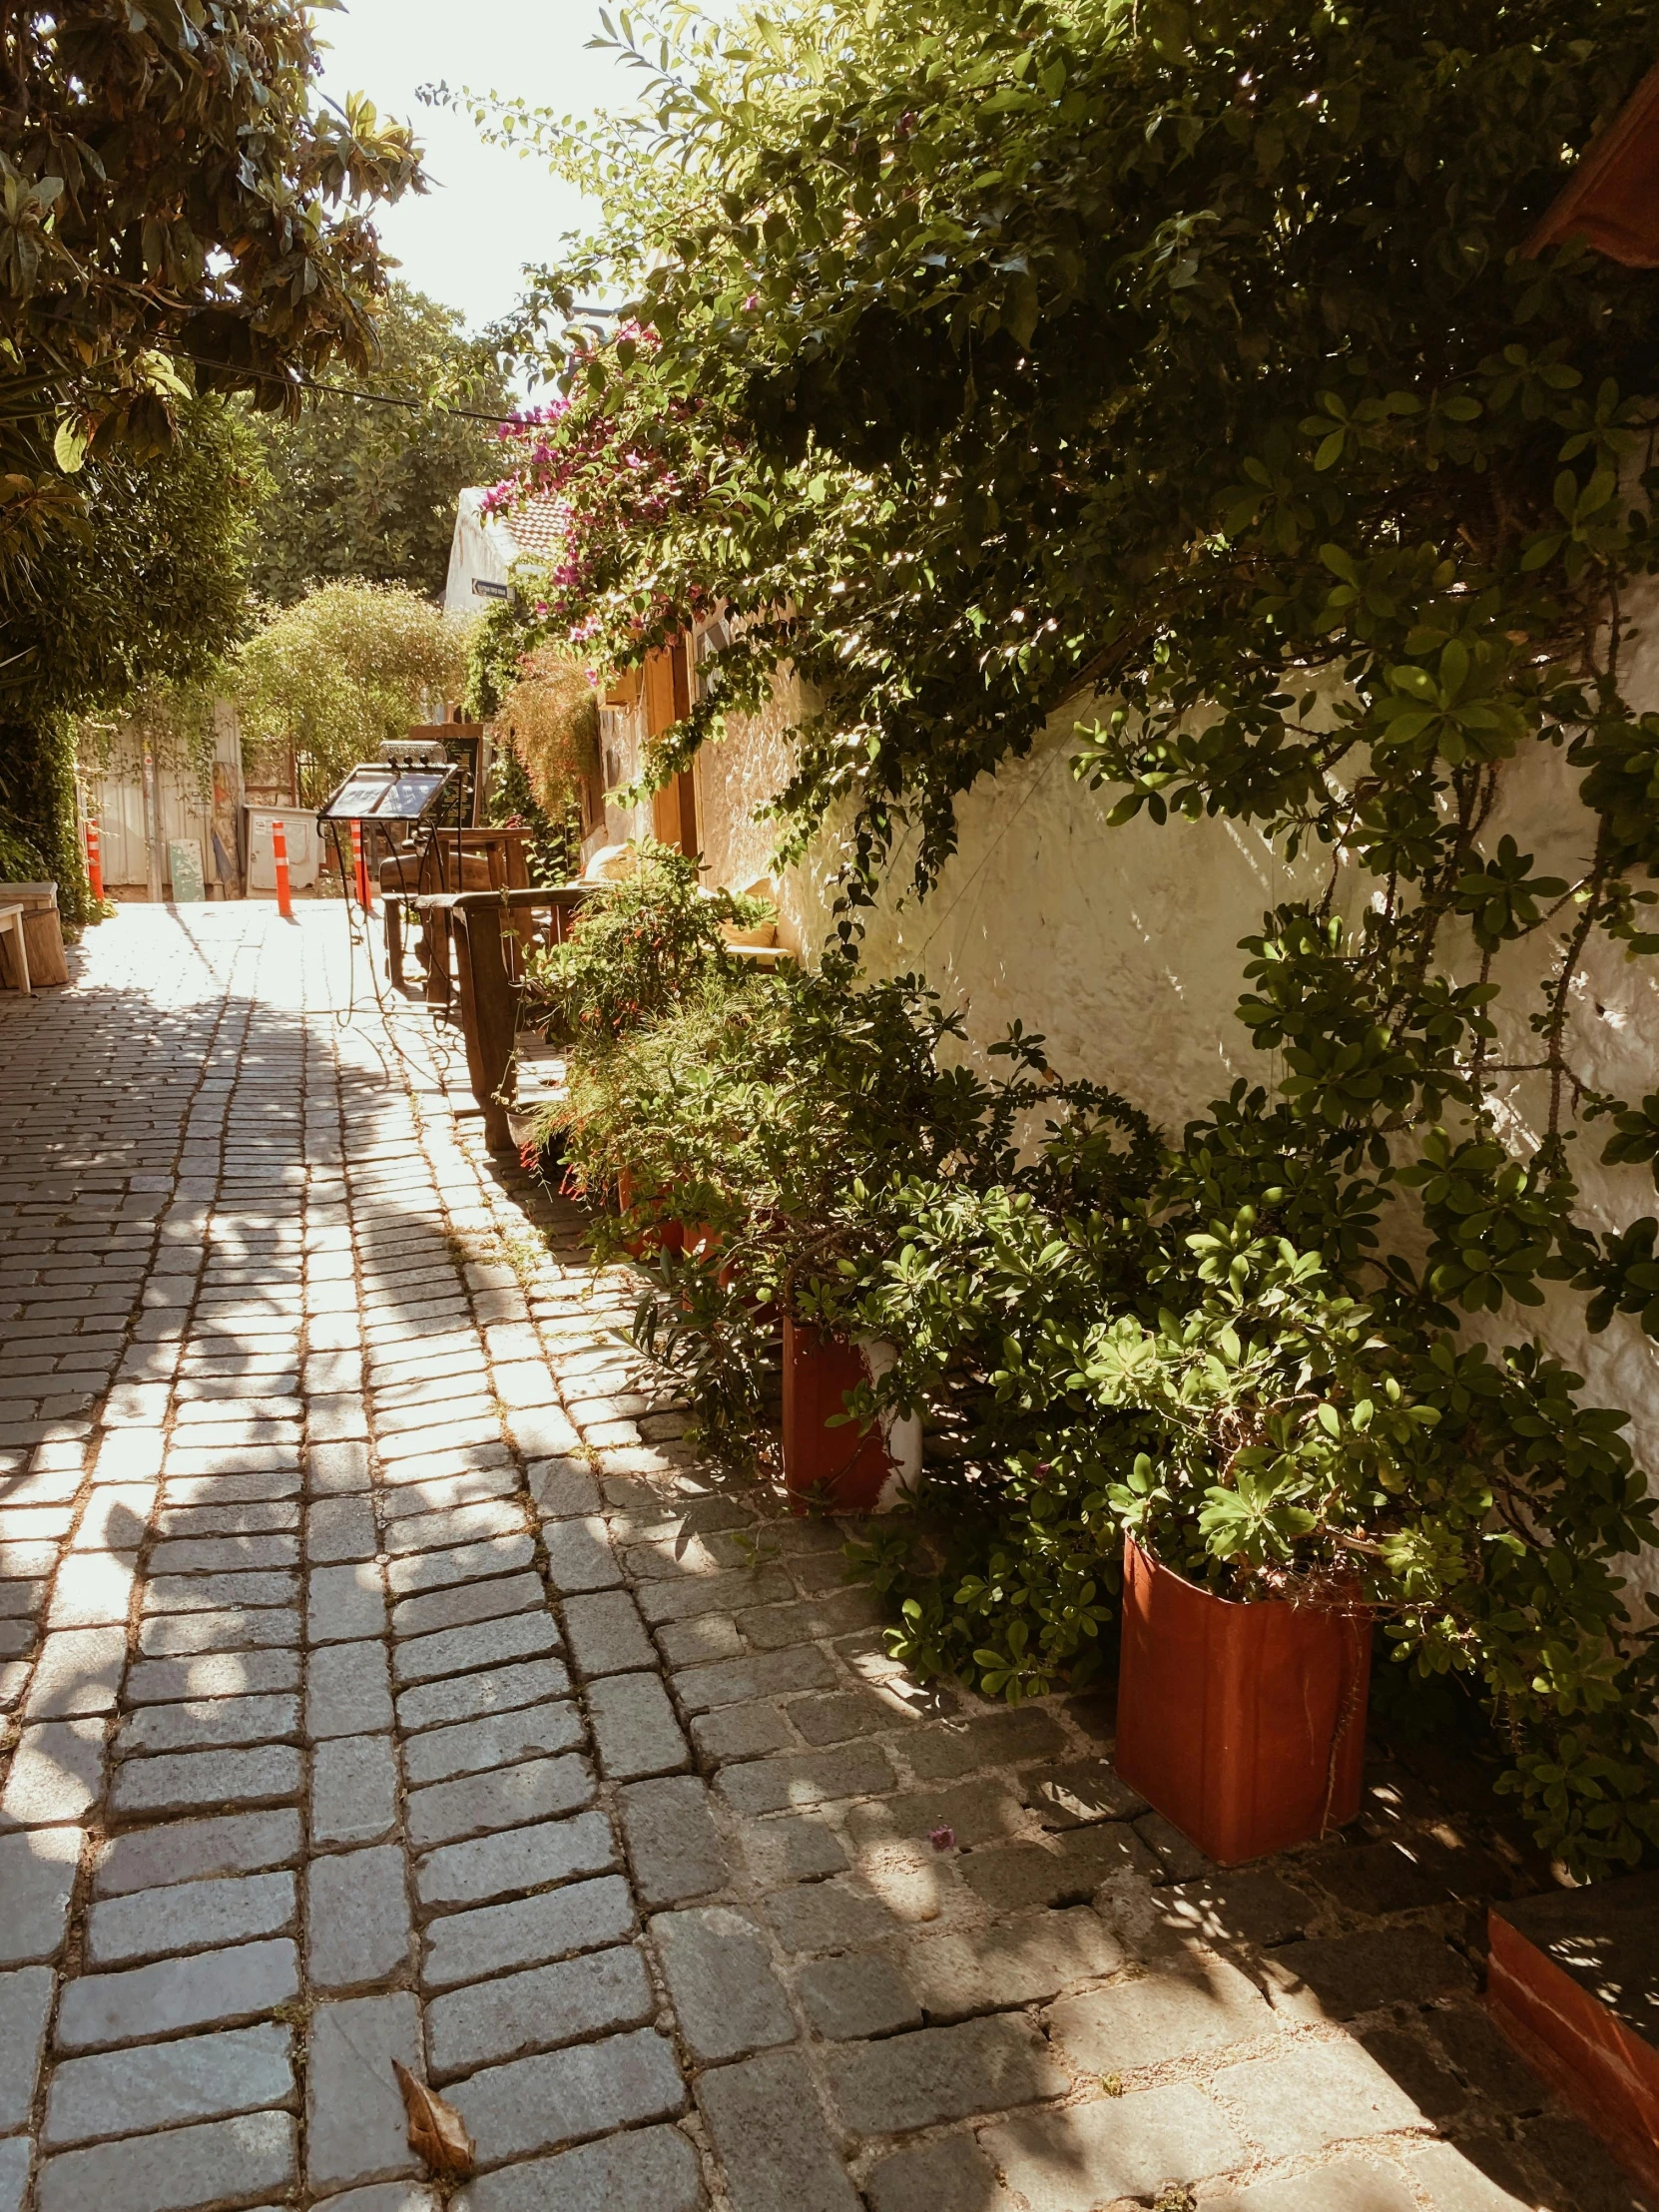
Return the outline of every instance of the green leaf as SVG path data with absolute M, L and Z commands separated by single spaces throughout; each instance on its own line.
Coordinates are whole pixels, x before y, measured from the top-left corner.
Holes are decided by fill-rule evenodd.
M 90 436 L 85 426 L 66 417 L 59 422 L 53 439 L 53 456 L 65 474 L 76 474 L 83 466 L 90 444 Z

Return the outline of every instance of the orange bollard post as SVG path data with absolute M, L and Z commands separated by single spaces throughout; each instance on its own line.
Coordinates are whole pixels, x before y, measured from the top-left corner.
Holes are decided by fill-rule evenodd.
M 90 892 L 95 903 L 102 904 L 105 896 L 101 857 L 101 846 L 99 826 L 96 820 L 88 818 L 85 829 L 87 866 Z
M 361 821 L 353 819 L 350 824 L 351 849 L 356 893 L 359 906 L 365 914 L 372 910 L 372 892 L 369 870 L 364 851 Z
M 277 907 L 281 917 L 292 920 L 290 887 L 284 824 L 278 819 L 274 819 L 272 825 L 272 837 Z

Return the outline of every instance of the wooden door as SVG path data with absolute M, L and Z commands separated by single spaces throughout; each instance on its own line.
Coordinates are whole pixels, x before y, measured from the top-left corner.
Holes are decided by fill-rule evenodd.
M 686 640 L 677 638 L 666 648 L 649 655 L 644 670 L 648 737 L 654 739 L 690 712 L 689 665 Z M 698 828 L 693 778 L 688 770 L 653 797 L 653 829 L 658 841 L 694 856 L 698 850 Z

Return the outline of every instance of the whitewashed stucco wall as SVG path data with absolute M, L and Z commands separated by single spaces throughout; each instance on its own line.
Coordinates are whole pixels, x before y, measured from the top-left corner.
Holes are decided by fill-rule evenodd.
M 1055 1066 L 1124 1091 L 1173 1133 L 1242 1075 L 1264 1081 L 1276 1070 L 1234 1017 L 1244 958 L 1237 945 L 1274 903 L 1324 888 L 1322 860 L 1286 865 L 1254 831 L 1218 822 L 1106 827 L 1114 793 L 1091 794 L 1070 774 L 1074 721 L 1058 716 L 1032 756 L 980 781 L 958 803 L 959 848 L 926 898 L 907 889 L 907 848 L 899 847 L 864 942 L 873 973 L 917 972 L 964 1012 L 970 1037 L 981 1051 L 1016 1019 L 1044 1035 Z M 1627 962 L 1617 947 L 1593 942 L 1571 1007 L 1570 1062 L 1586 1083 L 1633 1099 L 1659 1088 L 1659 962 Z M 699 763 L 710 881 L 740 883 L 763 871 L 771 830 L 751 818 L 787 775 L 792 697 L 785 690 L 773 715 L 732 729 Z M 1586 1397 L 1627 1409 L 1640 1462 L 1659 1471 L 1659 1348 L 1622 1317 L 1598 1338 L 1584 1331 L 1582 1297 L 1558 1289 L 1530 1321 L 1547 1347 L 1586 1377 Z M 1575 878 L 1588 862 L 1593 833 L 1564 755 L 1542 747 L 1510 767 L 1484 842 L 1491 851 L 1505 830 L 1536 856 L 1537 872 Z M 1659 1206 L 1648 1170 L 1599 1166 L 1606 1124 L 1591 1123 L 1572 1149 L 1586 1213 L 1599 1229 L 1624 1225 Z M 837 842 L 830 835 L 782 885 L 783 935 L 810 956 L 829 934 Z M 1504 955 L 1493 974 L 1505 986 L 1497 1061 L 1536 1057 L 1526 1018 L 1536 1007 L 1537 942 Z M 1659 589 L 1634 592 L 1628 610 L 1639 632 L 1624 671 L 1627 694 L 1639 708 L 1659 708 Z M 1547 1119 L 1547 1091 L 1537 1076 L 1504 1077 L 1499 1092 L 1502 1130 L 1523 1158 L 1533 1151 Z M 1469 1334 L 1514 1335 L 1514 1313 L 1469 1324 Z M 1342 902 L 1350 911 L 1372 885 L 1351 877 Z M 1644 1567 L 1641 1581 L 1659 1588 L 1659 1571 Z
M 791 678 L 780 676 L 768 712 L 753 718 L 731 718 L 726 736 L 703 747 L 695 763 L 697 809 L 706 883 L 741 890 L 771 873 L 778 825 L 759 819 L 761 811 L 788 782 L 792 757 L 788 733 L 799 718 L 799 690 Z M 811 949 L 821 943 L 825 933 L 814 912 L 812 932 L 805 937 L 798 926 L 803 887 L 792 882 L 781 917 L 783 938 L 796 950 Z

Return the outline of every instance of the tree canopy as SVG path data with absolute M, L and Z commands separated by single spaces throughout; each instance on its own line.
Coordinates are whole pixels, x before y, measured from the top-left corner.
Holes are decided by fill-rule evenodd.
M 82 918 L 82 872 L 74 835 L 74 719 L 120 713 L 141 686 L 190 686 L 206 678 L 248 627 L 248 574 L 259 514 L 270 488 L 257 440 L 238 409 L 218 398 L 182 402 L 173 445 L 140 458 L 123 449 L 87 464 L 83 478 L 86 526 L 75 538 L 53 532 L 39 557 L 37 592 L 9 625 L 13 653 L 0 728 L 0 825 L 10 817 L 12 840 L 23 837 L 60 883 L 63 908 L 72 920 Z
M 293 418 L 260 418 L 276 492 L 256 560 L 255 589 L 268 600 L 287 605 L 316 583 L 353 577 L 441 596 L 460 488 L 494 481 L 501 468 L 496 427 L 454 409 L 506 416 L 512 403 L 487 341 L 467 336 L 459 314 L 394 279 L 375 317 L 376 354 L 370 370 L 328 370 Z M 343 384 L 407 402 L 400 406 L 340 395 Z
M 114 703 L 105 683 L 125 663 L 135 682 L 167 677 L 166 633 L 174 591 L 245 589 L 237 564 L 195 587 L 164 577 L 154 607 L 133 597 L 153 563 L 114 574 L 126 517 L 155 499 L 155 527 L 165 534 L 170 492 L 159 479 L 82 478 L 82 462 L 144 464 L 205 423 L 194 397 L 242 390 L 259 409 L 293 413 L 306 383 L 337 359 L 365 369 L 374 357 L 372 307 L 385 282 L 373 209 L 423 183 L 412 136 L 355 94 L 339 109 L 318 95 L 321 54 L 312 10 L 291 0 L 63 0 L 7 10 L 0 22 L 0 696 L 6 766 L 0 818 L 14 852 L 19 834 L 49 856 L 68 913 L 81 911 L 86 891 L 73 830 L 72 775 L 55 697 Z M 109 594 L 89 608 L 63 574 L 78 562 Z M 187 455 L 178 482 L 195 482 Z
M 316 97 L 320 52 L 312 12 L 287 0 L 165 0 L 141 10 L 121 0 L 67 0 L 8 11 L 0 41 L 0 152 L 7 188 L 0 205 L 0 324 L 20 376 L 46 378 L 103 446 L 125 435 L 150 444 L 167 435 L 166 356 L 191 363 L 200 389 L 253 389 L 263 405 L 293 405 L 302 381 L 338 354 L 365 366 L 373 353 L 367 305 L 383 279 L 372 205 L 421 184 L 413 138 L 356 95 L 339 110 Z
M 372 757 L 442 700 L 458 700 L 465 685 L 471 625 L 448 620 L 424 598 L 401 587 L 339 581 L 320 586 L 289 607 L 276 611 L 247 641 L 226 674 L 250 753 L 294 747 L 303 802 L 318 802 L 354 763 Z
M 832 707 L 807 745 L 794 800 L 811 814 L 849 798 L 878 845 L 907 818 L 924 827 L 924 870 L 949 849 L 952 794 L 1032 739 L 1059 703 L 1106 681 L 1171 708 L 1244 690 L 1228 721 L 1255 768 L 1227 794 L 1266 819 L 1311 802 L 1318 769 L 1267 702 L 1298 669 L 1399 659 L 1418 606 L 1456 596 L 1556 524 L 1557 414 L 1579 435 L 1576 541 L 1614 495 L 1602 466 L 1628 445 L 1655 304 L 1651 277 L 1568 252 L 1537 268 L 1516 251 L 1572 160 L 1650 61 L 1654 11 L 1641 0 L 1591 0 L 1563 11 L 1532 0 L 1444 0 L 1407 20 L 1381 6 L 933 6 L 803 8 L 700 33 L 675 55 L 630 25 L 658 92 L 650 125 L 617 125 L 612 145 L 636 172 L 617 222 L 574 267 L 547 273 L 524 317 L 524 342 L 547 336 L 571 403 L 539 467 L 586 511 L 590 557 L 552 619 L 600 612 L 619 660 L 685 620 L 694 593 L 718 589 L 753 621 L 727 668 L 795 653 Z M 1338 539 L 1411 570 L 1385 645 L 1369 610 L 1339 624 L 1319 546 Z M 606 275 L 631 290 L 643 337 L 606 345 L 567 318 L 575 297 Z M 1532 637 L 1555 634 L 1560 560 L 1531 567 Z

